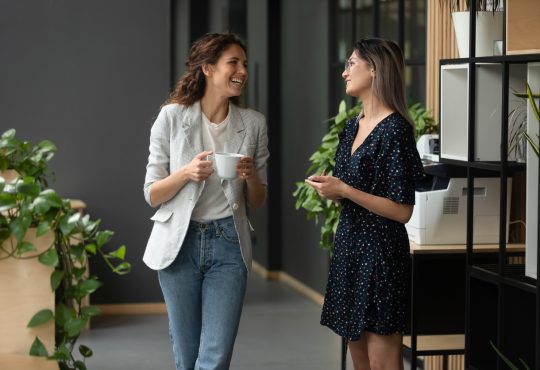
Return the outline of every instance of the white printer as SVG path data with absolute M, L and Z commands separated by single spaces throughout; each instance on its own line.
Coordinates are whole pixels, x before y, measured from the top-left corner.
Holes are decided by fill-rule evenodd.
M 407 232 L 410 240 L 419 245 L 428 244 L 466 244 L 467 180 L 465 167 L 438 163 L 438 135 L 423 135 L 417 143 L 417 148 L 424 164 L 426 179 L 418 185 L 415 194 L 415 207 L 411 218 L 406 225 Z M 497 172 L 484 172 L 474 179 L 474 204 L 473 243 L 478 244 L 495 244 L 499 242 L 499 214 L 500 179 Z M 511 179 L 508 179 L 506 234 L 508 240 L 508 233 L 511 187 Z

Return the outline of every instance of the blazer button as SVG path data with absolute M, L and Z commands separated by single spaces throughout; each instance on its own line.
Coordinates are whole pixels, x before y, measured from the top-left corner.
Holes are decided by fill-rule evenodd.
M 235 203 L 232 205 L 232 209 L 235 210 L 239 209 L 238 208 L 238 204 L 236 203 Z

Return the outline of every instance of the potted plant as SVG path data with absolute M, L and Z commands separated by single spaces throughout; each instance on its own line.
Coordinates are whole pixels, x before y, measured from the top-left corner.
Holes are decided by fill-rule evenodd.
M 322 223 L 320 231 L 320 244 L 322 248 L 328 250 L 332 255 L 334 235 L 338 225 L 340 210 L 340 204 L 327 199 L 322 199 L 313 188 L 303 181 L 296 182 L 296 189 L 293 194 L 296 200 L 295 206 L 297 210 L 303 208 L 307 213 L 308 220 L 313 220 L 317 225 L 322 217 Z M 335 164 L 334 159 L 339 141 L 339 135 L 347 121 L 358 115 L 361 110 L 361 104 L 357 104 L 348 110 L 345 101 L 341 101 L 338 110 L 338 114 L 327 121 L 331 123 L 329 131 L 323 138 L 320 146 L 315 153 L 310 156 L 309 160 L 311 164 L 306 172 L 308 175 L 326 173 L 324 174 L 332 175 Z M 428 134 L 437 132 L 437 126 L 429 111 L 428 111 L 419 103 L 410 103 L 408 109 L 409 114 L 415 125 L 415 135 L 417 139 L 423 134 Z
M 88 272 L 88 260 L 94 256 L 101 256 L 113 272 L 121 275 L 129 272 L 130 264 L 125 259 L 126 246 L 122 246 L 112 251 L 107 252 L 105 247 L 112 237 L 114 232 L 107 230 L 100 230 L 100 220 L 92 220 L 89 215 L 83 215 L 73 208 L 69 199 L 62 198 L 52 189 L 48 188 L 48 178 L 50 174 L 48 163 L 56 151 L 54 144 L 49 141 L 43 141 L 34 146 L 15 137 L 16 131 L 12 129 L 5 132 L 0 138 L 0 174 L 4 174 L 0 179 L 0 263 L 15 263 L 30 260 L 36 260 L 50 269 L 50 288 L 55 294 L 55 307 L 46 307 L 27 319 L 29 328 L 35 328 L 53 322 L 55 342 L 51 352 L 37 335 L 29 349 L 29 355 L 45 357 L 57 361 L 61 370 L 86 370 L 85 359 L 92 355 L 92 350 L 84 345 L 78 345 L 79 356 L 74 353 L 76 343 L 82 329 L 86 327 L 91 317 L 100 313 L 96 307 L 83 304 L 85 298 L 102 285 L 97 276 Z M 22 278 L 18 276 L 3 276 L 2 285 L 8 285 L 12 279 Z M 36 240 L 48 240 L 42 247 L 35 246 Z M 21 326 L 20 332 L 28 330 Z
M 525 93 L 516 93 L 515 95 L 519 97 L 527 99 L 531 108 L 531 110 L 535 118 L 540 126 L 540 106 L 536 106 L 535 99 L 540 97 L 540 94 L 534 94 L 530 87 L 527 83 Z M 537 157 L 540 156 L 540 148 L 537 142 L 539 138 L 537 134 L 536 140 L 531 136 L 527 133 L 526 128 L 523 130 L 523 134 L 533 150 Z
M 502 33 L 503 15 L 500 9 L 503 1 L 497 0 L 476 0 L 476 49 L 475 56 L 489 56 L 502 54 L 502 50 L 498 50 L 502 45 Z M 469 36 L 470 0 L 440 0 L 441 6 L 449 8 L 452 13 L 452 18 L 459 55 L 463 59 L 469 57 Z

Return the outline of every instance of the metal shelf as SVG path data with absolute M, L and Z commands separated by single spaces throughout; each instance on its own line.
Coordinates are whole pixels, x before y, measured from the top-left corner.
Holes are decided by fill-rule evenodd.
M 470 162 L 451 159 L 441 158 L 440 161 L 441 163 L 450 164 L 458 166 L 467 167 L 474 169 L 483 170 L 494 172 L 500 172 L 503 166 L 502 162 L 486 161 L 478 161 Z M 505 167 L 508 175 L 518 172 L 522 172 L 526 170 L 526 163 L 517 162 L 511 161 L 513 162 L 507 162 Z
M 484 281 L 490 283 L 496 283 L 525 291 L 534 294 L 536 293 L 536 284 L 535 280 L 529 277 L 525 276 L 525 265 L 521 264 L 517 265 L 505 265 L 502 274 L 499 274 L 498 268 L 500 267 L 496 264 L 485 264 L 481 265 L 475 265 L 469 266 L 469 272 L 470 276 Z
M 482 171 L 497 172 L 500 177 L 504 179 L 513 173 L 526 171 L 525 164 L 505 161 L 492 161 L 499 158 L 493 147 L 486 146 L 484 134 L 490 120 L 486 118 L 486 112 L 493 110 L 491 104 L 496 100 L 500 109 L 497 127 L 500 132 L 494 143 L 502 154 L 508 151 L 508 121 L 512 80 L 511 68 L 519 70 L 521 64 L 540 62 L 540 53 L 530 54 L 444 59 L 440 61 L 441 70 L 440 85 L 441 112 L 443 108 L 443 98 L 467 109 L 458 116 L 452 115 L 451 104 L 447 104 L 449 115 L 440 117 L 441 126 L 444 118 L 457 125 L 449 126 L 448 139 L 459 140 L 459 134 L 454 135 L 454 130 L 458 127 L 465 137 L 466 142 L 451 142 L 443 156 L 459 159 L 451 160 L 441 158 L 441 162 L 467 167 L 467 187 L 473 187 L 475 178 Z M 531 368 L 540 370 L 540 280 L 525 276 L 525 266 L 508 264 L 505 243 L 504 221 L 508 212 L 506 200 L 508 190 L 501 181 L 500 210 L 500 221 L 498 226 L 501 232 L 498 264 L 479 264 L 474 262 L 475 257 L 472 248 L 467 248 L 466 261 L 466 273 L 467 283 L 465 343 L 466 348 L 465 367 L 473 369 L 477 366 L 474 362 L 480 360 L 478 349 L 487 351 L 484 355 L 491 356 L 490 348 L 483 346 L 489 339 L 482 329 L 489 329 L 495 336 L 495 345 L 512 348 L 524 344 L 533 361 Z M 514 330 L 512 338 L 506 336 L 513 320 L 507 316 L 508 312 L 520 312 L 515 310 L 516 297 L 530 303 L 529 298 L 536 302 L 536 306 L 520 319 L 534 325 L 534 333 L 527 337 L 526 344 Z M 471 2 L 469 17 L 469 55 L 474 55 L 476 48 L 476 2 Z M 473 245 L 474 217 L 474 199 L 471 191 L 467 197 L 467 246 Z M 503 1 L 503 50 L 506 50 L 506 17 L 507 1 Z M 528 221 L 529 230 L 540 231 L 540 218 Z M 492 313 L 486 317 L 474 310 L 473 301 Z M 466 86 L 466 97 L 458 94 L 448 97 L 454 87 L 460 88 Z M 485 297 L 486 302 L 474 301 L 477 296 Z M 476 353 L 471 357 L 473 347 L 479 343 L 484 343 L 475 349 Z M 496 93 L 493 99 L 486 99 L 486 94 Z M 503 366 L 501 358 L 497 358 L 497 368 Z M 495 90 L 492 78 L 501 85 Z M 441 144 L 444 140 L 443 131 L 440 132 Z M 540 195 L 538 199 L 528 200 L 535 203 L 540 201 Z M 474 161 L 476 157 L 487 161 Z M 443 82 L 446 82 L 446 88 L 442 89 Z M 540 265 L 540 250 L 537 258 Z
M 511 55 L 491 56 L 479 57 L 467 58 L 445 59 L 440 60 L 441 65 L 457 64 L 472 63 L 476 64 L 481 63 L 522 63 L 535 62 L 540 61 L 540 54 L 524 54 L 520 55 Z

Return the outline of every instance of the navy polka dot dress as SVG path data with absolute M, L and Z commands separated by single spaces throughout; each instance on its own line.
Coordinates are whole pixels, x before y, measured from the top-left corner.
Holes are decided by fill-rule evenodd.
M 341 336 L 353 341 L 358 340 L 364 331 L 385 335 L 404 332 L 407 308 L 407 298 L 410 276 L 409 243 L 405 226 L 400 223 L 375 214 L 347 199 L 343 199 L 343 207 L 335 237 L 335 248 L 331 263 L 321 322 Z M 417 150 L 411 125 L 399 113 L 392 113 L 379 123 L 351 156 L 351 150 L 357 131 L 357 118 L 348 121 L 340 136 L 340 142 L 336 153 L 334 175 L 346 183 L 365 192 L 390 199 L 396 202 L 414 205 L 415 181 L 423 177 L 423 168 Z

